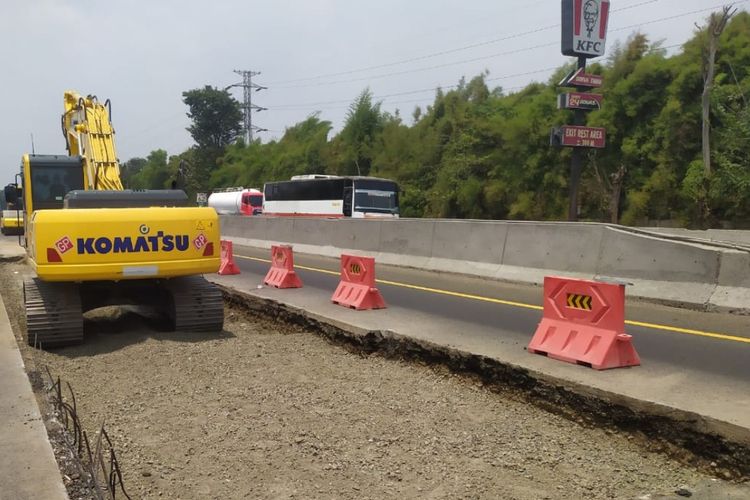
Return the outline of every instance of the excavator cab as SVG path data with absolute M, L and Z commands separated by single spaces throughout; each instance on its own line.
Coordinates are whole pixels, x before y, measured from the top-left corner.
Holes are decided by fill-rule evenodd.
M 83 161 L 81 157 L 74 157 L 51 155 L 28 155 L 28 162 L 24 162 L 24 176 L 24 187 L 35 209 L 56 209 L 63 208 L 65 196 L 70 191 L 84 189 L 83 172 Z

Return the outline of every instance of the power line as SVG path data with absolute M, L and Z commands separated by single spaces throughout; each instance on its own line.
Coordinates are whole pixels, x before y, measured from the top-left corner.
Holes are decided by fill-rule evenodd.
M 484 56 L 426 67 L 414 69 L 356 78 L 354 79 L 315 83 L 314 84 L 279 87 L 280 88 L 298 88 L 320 86 L 326 86 L 334 84 L 349 83 L 389 77 L 420 72 L 452 66 L 485 60 L 507 55 L 510 55 L 546 47 L 557 45 L 559 41 L 516 49 Z
M 301 82 L 315 80 L 322 78 L 340 76 L 405 64 L 415 62 L 475 48 L 494 44 L 516 38 L 545 31 L 559 27 L 559 23 L 554 24 L 527 31 L 512 34 L 486 41 L 471 44 L 402 60 L 345 71 L 301 78 L 271 82 L 278 88 L 296 88 L 296 86 L 278 86 L 281 84 Z M 645 0 L 633 5 L 622 7 L 611 12 L 618 12 L 657 2 L 662 0 Z
M 430 101 L 430 102 L 434 101 L 434 96 L 415 99 L 396 101 L 385 101 L 388 105 L 409 104 L 419 103 L 426 102 Z M 315 112 L 331 110 L 342 109 L 348 109 L 349 106 L 332 106 L 322 109 L 313 108 L 301 109 L 283 109 L 279 111 L 310 111 Z M 522 85 L 520 86 L 510 87 L 504 90 L 514 91 L 525 89 L 528 85 Z
M 459 84 L 451 85 L 437 85 L 432 87 L 383 95 L 374 96 L 375 99 L 381 99 L 391 97 L 407 95 L 434 91 L 438 88 L 447 89 L 451 89 L 459 86 Z M 291 107 L 315 106 L 319 105 L 345 103 L 351 103 L 351 99 L 341 99 L 341 100 L 314 102 L 314 103 L 288 104 L 284 104 L 276 106 L 271 106 L 273 110 Z M 485 79 L 486 82 L 496 81 L 523 76 L 527 76 L 557 69 L 557 67 L 548 67 L 546 68 L 518 73 L 496 77 Z
M 526 32 L 513 34 L 497 39 L 443 51 L 390 63 L 373 66 L 347 71 L 312 77 L 286 81 L 285 83 L 314 80 L 326 77 L 339 76 L 351 74 L 377 69 L 395 66 L 433 58 L 478 47 L 492 44 L 548 30 L 557 27 L 557 24 L 547 26 Z M 294 85 L 290 86 L 279 86 L 276 88 L 295 88 L 309 86 L 307 85 Z M 349 80 L 353 82 L 359 80 Z
M 675 15 L 661 18 L 641 23 L 631 25 L 611 30 L 609 32 L 615 32 L 635 28 L 642 26 L 679 18 L 714 10 L 725 6 L 727 4 L 719 4 L 711 7 L 700 9 Z M 733 5 L 746 3 L 750 0 L 741 0 L 737 1 L 729 1 Z
M 302 88 L 331 85 L 345 83 L 351 83 L 414 73 L 486 60 L 547 47 L 556 46 L 560 41 L 552 42 L 530 46 L 520 48 L 488 55 L 425 67 L 406 70 L 344 80 L 338 80 L 297 85 L 275 87 L 280 89 L 297 88 Z M 717 5 L 712 7 L 695 10 L 674 15 L 668 16 L 610 30 L 610 33 L 675 19 L 714 10 L 723 6 Z M 740 0 L 734 4 L 746 3 L 750 0 Z M 557 24 L 551 27 L 557 27 L 560 25 Z M 549 27 L 539 29 L 549 29 Z
M 312 103 L 302 103 L 274 106 L 271 108 L 280 111 L 301 111 L 315 109 L 313 110 L 345 109 L 350 106 L 328 106 L 321 108 L 318 106 L 325 105 L 347 103 L 351 103 L 353 99 L 343 99 L 339 100 L 314 102 Z M 381 100 L 390 104 L 416 102 L 434 99 L 434 96 L 422 98 L 411 101 L 388 101 L 388 98 L 427 92 L 434 92 L 438 89 L 449 90 L 457 88 L 461 84 L 453 84 L 451 85 L 437 85 L 433 87 L 382 95 L 374 95 L 373 100 Z M 523 76 L 528 76 L 534 74 L 544 73 L 557 70 L 561 66 L 554 66 L 525 72 L 506 75 L 485 79 L 485 83 Z M 646 51 L 644 55 L 683 46 L 681 43 L 664 46 L 655 46 Z M 524 85 L 505 88 L 502 90 L 507 91 L 519 90 L 526 88 L 528 84 Z
M 385 99 L 392 97 L 422 93 L 427 92 L 433 92 L 439 89 L 451 89 L 456 88 L 461 84 L 454 84 L 450 85 L 437 85 L 427 88 L 373 96 L 373 99 Z M 273 110 L 283 110 L 286 108 L 298 108 L 307 109 L 322 105 L 345 103 L 351 103 L 353 99 L 339 99 L 341 100 L 323 101 L 308 103 L 284 104 L 276 106 L 270 105 Z M 534 70 L 506 75 L 490 78 L 486 78 L 484 82 L 490 82 L 548 72 L 557 70 L 561 66 L 553 66 Z M 666 46 L 654 46 L 645 53 L 650 53 L 682 46 L 682 44 L 673 44 Z M 525 86 L 503 89 L 510 90 L 518 88 L 522 88 Z

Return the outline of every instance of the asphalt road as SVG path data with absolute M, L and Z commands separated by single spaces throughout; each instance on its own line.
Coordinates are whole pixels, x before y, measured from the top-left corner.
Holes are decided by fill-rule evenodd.
M 541 289 L 531 286 L 510 284 L 461 276 L 384 266 L 377 266 L 378 287 L 387 303 L 426 314 L 461 321 L 467 325 L 466 330 L 455 335 L 473 335 L 471 324 L 494 328 L 507 341 L 528 344 L 541 317 L 541 311 L 527 307 L 490 302 L 482 298 L 497 299 L 533 306 L 542 305 Z M 676 369 L 685 366 L 735 379 L 750 381 L 750 317 L 693 311 L 639 302 L 627 302 L 625 319 L 653 325 L 649 327 L 628 325 L 625 330 L 634 337 L 634 344 L 643 362 L 652 361 L 674 365 Z M 307 287 L 333 292 L 338 282 L 338 260 L 319 257 L 295 255 L 296 270 Z M 239 246 L 235 246 L 236 261 L 243 273 L 257 275 L 259 284 L 271 264 L 257 259 L 269 259 L 269 251 Z M 444 292 L 470 295 L 466 296 L 448 295 Z M 414 288 L 415 286 L 434 289 L 434 291 Z M 681 329 L 694 331 L 689 333 Z
M 480 325 L 485 332 L 488 328 L 506 341 L 527 345 L 541 317 L 541 311 L 533 308 L 542 304 L 541 288 L 532 286 L 512 284 L 457 275 L 377 265 L 378 286 L 387 303 L 433 316 L 449 318 L 466 324 L 467 328 L 455 335 L 485 335 L 471 329 L 471 325 Z M 626 306 L 626 320 L 655 325 L 650 327 L 628 325 L 625 330 L 634 337 L 634 344 L 643 362 L 654 361 L 671 364 L 677 369 L 683 366 L 750 382 L 750 317 L 688 310 L 629 300 Z M 332 293 L 338 282 L 338 260 L 297 254 L 295 258 L 298 272 L 306 287 L 315 288 Z M 243 273 L 256 276 L 259 284 L 269 268 L 270 251 L 247 247 L 235 246 L 236 261 Z M 491 300 L 515 302 L 532 308 L 498 303 Z M 17 241 L 17 236 L 3 236 L 3 241 Z M 689 329 L 695 333 L 677 331 L 673 329 Z M 420 289 L 414 287 L 430 288 L 435 291 Z M 448 295 L 453 293 L 465 296 Z

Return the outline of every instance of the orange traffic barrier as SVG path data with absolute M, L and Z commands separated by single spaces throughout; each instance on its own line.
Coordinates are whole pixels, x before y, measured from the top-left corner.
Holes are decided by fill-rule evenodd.
M 272 264 L 270 269 L 264 279 L 264 284 L 278 288 L 301 288 L 303 285 L 301 280 L 294 270 L 293 249 L 288 245 L 273 245 L 271 250 L 272 258 Z
M 572 363 L 587 365 L 599 370 L 605 369 L 640 365 L 640 359 L 632 344 L 632 337 L 624 332 L 625 285 L 557 277 L 544 277 L 544 296 L 543 317 L 527 349 L 530 352 Z
M 220 268 L 218 272 L 219 275 L 233 275 L 240 274 L 240 271 L 233 258 L 233 245 L 231 241 L 225 240 L 221 240 L 221 261 Z
M 387 308 L 379 291 L 375 286 L 375 259 L 371 257 L 360 257 L 342 254 L 341 261 L 340 282 L 331 299 L 333 303 L 358 310 L 377 309 Z

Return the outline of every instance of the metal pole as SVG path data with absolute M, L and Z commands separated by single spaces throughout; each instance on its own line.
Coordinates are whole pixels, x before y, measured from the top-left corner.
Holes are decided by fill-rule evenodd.
M 578 191 L 583 165 L 583 148 L 575 147 L 572 152 L 570 177 L 569 184 L 569 202 L 568 221 L 577 221 L 578 217 Z M 576 109 L 574 112 L 574 125 L 579 126 L 585 125 L 586 119 L 584 110 Z M 586 66 L 586 58 L 582 56 L 578 56 L 578 69 L 585 70 Z M 586 88 L 577 87 L 576 90 L 581 92 L 586 91 Z
M 251 143 L 253 139 L 252 118 L 252 78 L 253 72 L 246 72 L 247 80 L 245 83 L 246 100 L 245 104 L 247 107 L 248 111 L 246 115 L 247 117 L 247 146 Z

